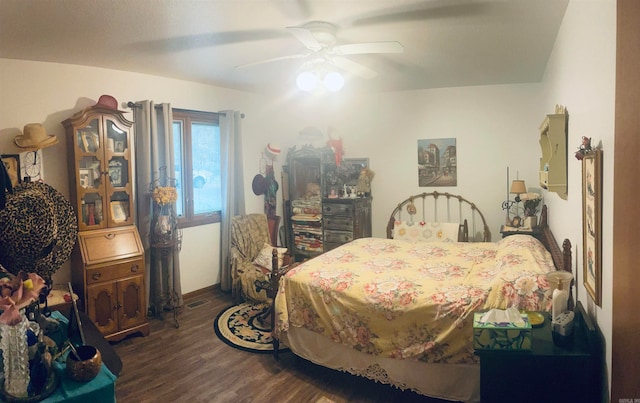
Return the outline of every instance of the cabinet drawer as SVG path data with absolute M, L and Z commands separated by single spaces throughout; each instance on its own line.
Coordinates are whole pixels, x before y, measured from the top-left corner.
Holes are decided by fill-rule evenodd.
M 324 216 L 323 218 L 325 229 L 331 229 L 347 231 L 353 231 L 354 222 L 353 217 Z
M 354 209 L 352 204 L 330 203 L 323 203 L 322 207 L 323 211 L 323 219 L 325 215 L 349 215 L 353 214 Z
M 130 276 L 134 274 L 139 274 L 143 273 L 144 267 L 144 263 L 143 259 L 135 259 L 121 262 L 110 265 L 106 265 L 99 267 L 88 268 L 86 280 L 87 284 L 93 284 L 106 281 L 110 281 Z
M 323 252 L 327 252 L 338 247 L 342 245 L 341 243 L 325 243 L 323 246 Z
M 342 244 L 353 240 L 353 232 L 347 231 L 341 231 L 325 230 L 324 235 L 324 243 L 328 244 L 335 243 Z

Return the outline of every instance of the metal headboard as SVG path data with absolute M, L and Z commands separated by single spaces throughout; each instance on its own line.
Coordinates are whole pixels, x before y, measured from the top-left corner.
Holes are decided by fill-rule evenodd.
M 475 204 L 459 195 L 434 191 L 434 192 L 412 195 L 397 205 L 390 216 L 386 230 L 387 238 L 393 238 L 393 231 L 396 221 L 405 221 L 444 222 L 458 222 L 460 226 L 460 233 L 459 240 L 480 242 L 491 242 L 491 233 L 482 213 Z

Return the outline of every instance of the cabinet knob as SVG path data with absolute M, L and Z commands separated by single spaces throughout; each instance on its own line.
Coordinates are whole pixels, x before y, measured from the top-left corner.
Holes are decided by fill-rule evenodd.
M 131 266 L 131 272 L 135 273 L 139 270 L 139 266 L 136 264 L 135 264 Z
M 109 233 L 105 235 L 105 238 L 110 240 L 115 238 L 116 235 L 113 233 Z
M 100 279 L 101 277 L 101 273 L 99 272 L 94 272 L 92 276 L 93 280 L 97 280 L 96 281 Z

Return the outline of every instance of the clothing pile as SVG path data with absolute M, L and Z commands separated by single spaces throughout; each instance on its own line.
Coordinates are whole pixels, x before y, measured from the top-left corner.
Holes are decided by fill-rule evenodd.
M 292 207 L 293 215 L 291 219 L 294 238 L 294 244 L 296 249 L 309 252 L 323 252 L 322 227 L 321 200 L 319 196 L 307 199 L 298 199 L 292 201 Z

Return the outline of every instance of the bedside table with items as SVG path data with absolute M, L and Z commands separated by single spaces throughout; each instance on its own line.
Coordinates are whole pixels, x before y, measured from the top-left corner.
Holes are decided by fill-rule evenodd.
M 602 356 L 599 332 L 586 314 L 579 301 L 575 310 L 575 327 L 572 344 L 566 348 L 557 347 L 552 340 L 550 315 L 542 312 L 545 318 L 543 325 L 532 327 L 531 351 L 515 350 L 476 350 L 476 354 L 480 357 L 481 402 L 485 403 L 517 401 L 522 403 L 527 402 L 599 402 L 602 396 L 600 374 Z
M 516 227 L 503 225 L 499 228 L 503 238 L 512 235 L 520 234 L 525 235 L 531 235 L 538 238 L 542 233 L 541 227 L 537 226 L 531 227 Z

